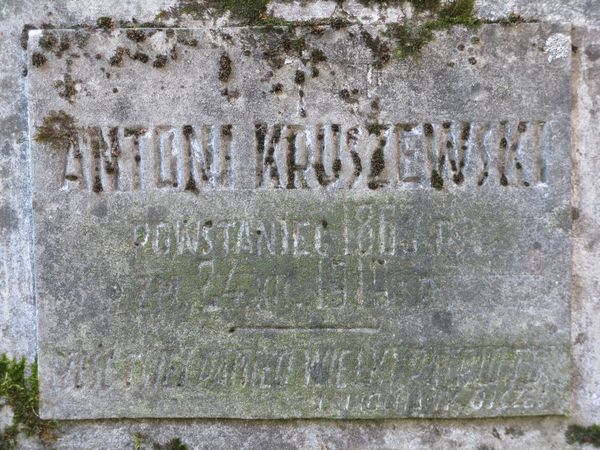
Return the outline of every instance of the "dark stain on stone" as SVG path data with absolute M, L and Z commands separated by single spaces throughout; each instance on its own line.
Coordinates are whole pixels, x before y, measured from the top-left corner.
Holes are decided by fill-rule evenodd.
M 594 44 L 587 46 L 584 53 L 589 59 L 589 60 L 593 62 L 599 59 L 600 59 L 600 45 L 598 44 Z
M 582 344 L 587 341 L 587 337 L 585 333 L 578 333 L 578 334 L 574 340 L 575 344 Z
M 17 229 L 18 225 L 18 219 L 17 212 L 13 208 L 5 204 L 0 206 L 0 230 L 5 232 L 9 232 Z
M 166 220 L 167 216 L 168 216 L 168 212 L 167 208 L 160 206 L 152 206 L 148 208 L 147 214 L 148 222 L 155 223 L 160 222 Z
M 432 324 L 439 329 L 447 333 L 450 333 L 452 328 L 452 316 L 451 312 L 445 311 L 437 312 L 433 312 L 432 320 Z
M 8 143 L 10 142 L 5 142 L 1 150 L 2 155 L 4 156 L 8 156 L 10 155 L 12 150 L 12 146 Z M 1 167 L 3 174 L 2 176 L 8 176 L 8 174 L 4 172 L 6 172 L 6 168 L 2 167 Z
M 131 101 L 124 96 L 118 96 L 114 106 L 111 110 L 111 114 L 118 120 L 124 122 L 128 121 L 130 115 L 132 104 L 131 106 Z
M 106 202 L 101 202 L 93 208 L 90 212 L 92 215 L 99 218 L 103 218 L 107 215 L 108 209 Z
M 510 436 L 514 438 L 523 437 L 524 433 L 520 427 L 516 426 L 514 427 L 506 427 L 504 431 L 505 435 Z

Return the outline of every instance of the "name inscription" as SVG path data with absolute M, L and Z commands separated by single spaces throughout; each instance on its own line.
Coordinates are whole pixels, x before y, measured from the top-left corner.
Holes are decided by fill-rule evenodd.
M 140 127 L 92 127 L 78 128 L 75 136 L 69 138 L 60 185 L 67 190 L 75 189 L 102 192 L 166 189 L 180 191 L 231 189 L 240 186 L 250 189 L 393 189 L 428 188 L 441 189 L 445 186 L 483 186 L 487 184 L 525 188 L 547 183 L 545 161 L 548 144 L 548 124 L 543 121 L 501 121 L 496 123 L 462 122 L 379 124 L 352 126 L 336 124 L 319 125 L 257 124 L 239 133 L 236 125 L 199 125 Z M 242 147 L 254 144 L 254 160 L 241 161 Z M 249 174 L 239 169 L 249 164 L 254 164 L 254 174 Z

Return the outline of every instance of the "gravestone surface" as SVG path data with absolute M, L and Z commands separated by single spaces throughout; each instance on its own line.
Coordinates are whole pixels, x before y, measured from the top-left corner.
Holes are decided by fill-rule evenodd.
M 508 28 L 498 25 L 455 29 L 429 45 L 421 59 L 396 60 L 373 27 L 172 29 L 30 31 L 28 88 L 33 174 L 34 246 L 42 417 L 61 419 L 129 417 L 346 418 L 424 417 L 470 417 L 565 414 L 569 404 L 570 176 L 569 123 L 570 39 L 568 26 L 524 24 Z

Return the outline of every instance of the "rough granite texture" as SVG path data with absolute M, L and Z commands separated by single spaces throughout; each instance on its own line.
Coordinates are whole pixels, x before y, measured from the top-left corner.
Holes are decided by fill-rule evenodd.
M 560 2 L 556 1 L 476 2 L 479 13 L 482 17 L 495 18 L 513 11 L 529 19 L 572 24 L 573 53 L 572 58 L 572 150 L 574 173 L 572 180 L 573 204 L 573 250 L 572 337 L 573 368 L 572 413 L 565 418 L 543 418 L 425 421 L 421 420 L 339 421 L 139 420 L 66 422 L 61 424 L 61 436 L 52 444 L 44 444 L 32 439 L 23 439 L 21 446 L 27 448 L 134 448 L 134 434 L 139 433 L 144 446 L 151 448 L 153 442 L 164 444 L 177 437 L 191 448 L 451 448 L 568 448 L 564 434 L 569 423 L 592 424 L 600 417 L 600 352 L 598 323 L 600 319 L 600 286 L 597 269 L 599 262 L 598 185 L 596 181 L 599 168 L 600 129 L 596 126 L 600 98 L 600 30 L 596 29 L 600 15 L 599 7 L 590 1 Z M 158 10 L 172 5 L 172 2 L 96 2 L 89 4 L 73 1 L 57 5 L 53 2 L 25 2 L 16 0 L 5 2 L 0 7 L 0 60 L 1 64 L 0 137 L 0 183 L 2 212 L 0 223 L 0 293 L 1 306 L 0 343 L 2 350 L 32 358 L 36 354 L 35 339 L 36 334 L 31 265 L 31 227 L 29 195 L 29 162 L 24 68 L 26 59 L 19 42 L 23 25 L 51 22 L 66 28 L 85 22 L 94 23 L 97 17 L 106 15 L 124 19 L 152 20 Z M 574 444 L 571 448 L 585 448 Z

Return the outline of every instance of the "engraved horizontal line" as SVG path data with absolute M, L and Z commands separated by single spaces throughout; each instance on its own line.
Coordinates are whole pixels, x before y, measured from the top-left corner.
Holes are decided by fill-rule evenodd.
M 272 332 L 283 333 L 306 332 L 310 333 L 323 332 L 332 332 L 355 333 L 375 334 L 381 331 L 379 327 L 354 327 L 332 326 L 303 326 L 291 327 L 275 326 L 253 327 L 236 327 L 238 326 L 229 328 L 229 333 L 238 332 Z

